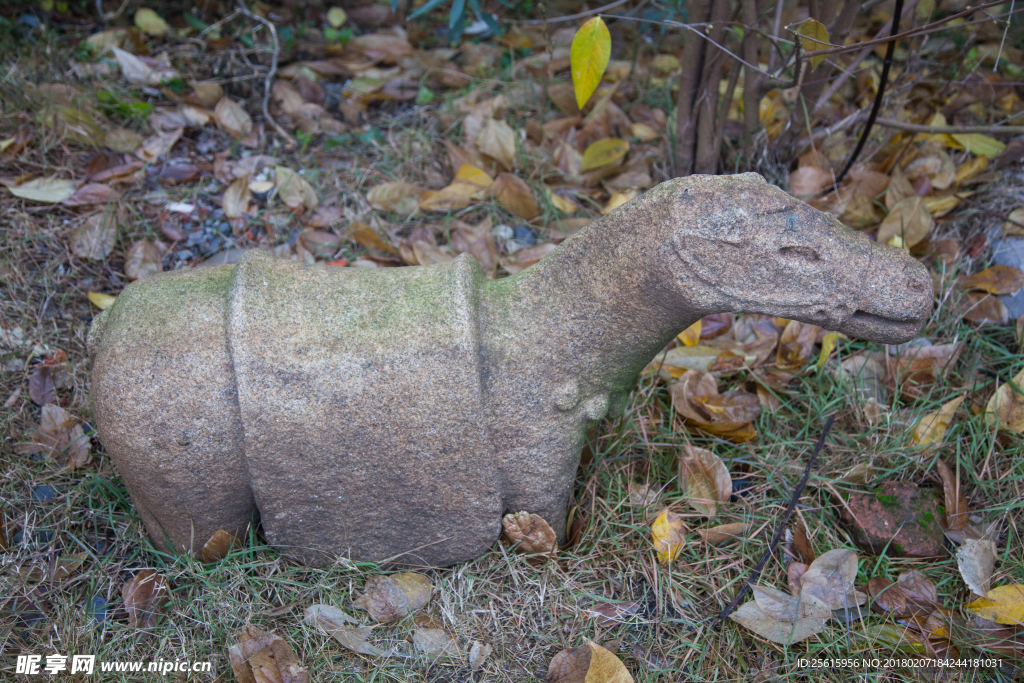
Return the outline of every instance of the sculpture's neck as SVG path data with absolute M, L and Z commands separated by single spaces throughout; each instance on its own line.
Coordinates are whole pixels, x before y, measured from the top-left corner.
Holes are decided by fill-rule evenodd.
M 550 372 L 576 377 L 590 389 L 609 391 L 627 390 L 645 364 L 678 333 L 708 313 L 686 297 L 675 280 L 679 265 L 671 244 L 652 225 L 665 225 L 661 201 L 636 203 L 628 214 L 611 215 L 566 241 L 544 261 L 514 277 L 486 284 L 483 316 L 485 348 L 493 349 L 487 363 L 496 368 L 502 365 L 498 356 L 535 364 L 516 368 L 521 371 Z

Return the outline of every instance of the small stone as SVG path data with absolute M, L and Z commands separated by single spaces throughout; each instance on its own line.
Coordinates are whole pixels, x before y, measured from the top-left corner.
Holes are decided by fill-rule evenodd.
M 47 502 L 53 499 L 57 496 L 57 492 L 55 488 L 49 485 L 41 485 L 34 488 L 32 492 L 32 499 L 38 502 Z
M 532 246 L 536 241 L 536 235 L 532 229 L 525 225 L 518 225 L 514 231 L 514 239 L 524 246 Z
M 107 617 L 107 601 L 102 597 L 97 595 L 92 597 L 86 605 L 86 611 L 88 616 L 93 620 L 96 625 L 100 625 Z
M 175 252 L 175 256 L 176 260 L 181 261 L 191 260 L 194 256 L 194 254 L 191 250 L 186 249 Z
M 197 246 L 205 241 L 206 237 L 205 233 L 202 231 L 197 231 L 189 234 L 186 242 L 186 246 L 191 247 Z
M 1024 271 L 1024 238 L 1005 238 L 993 241 L 993 254 L 992 261 L 993 265 L 1006 265 Z M 1012 320 L 1024 315 L 1024 287 L 1013 295 L 1001 296 L 1000 299 L 1007 309 Z
M 878 554 L 884 552 L 891 557 L 933 557 L 945 555 L 944 536 L 940 522 L 941 511 L 939 507 L 941 493 L 935 490 L 921 489 L 914 484 L 901 482 L 888 482 L 880 488 L 868 493 L 852 493 L 842 511 L 843 519 L 851 525 L 856 543 L 867 552 Z

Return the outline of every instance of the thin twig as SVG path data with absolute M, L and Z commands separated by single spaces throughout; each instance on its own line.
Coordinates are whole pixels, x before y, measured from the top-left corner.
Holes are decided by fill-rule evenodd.
M 101 24 L 112 21 L 118 17 L 126 8 L 130 0 L 124 0 L 118 9 L 113 12 L 104 13 L 102 7 L 102 0 L 96 0 L 96 8 Z
M 265 80 L 265 90 L 262 105 L 262 109 L 265 120 L 271 124 L 280 136 L 290 144 L 295 145 L 295 141 L 276 121 L 270 114 L 268 107 L 271 89 L 277 69 L 280 52 L 280 46 L 275 26 L 272 22 L 252 12 L 240 1 L 237 9 L 243 14 L 267 27 L 271 34 L 273 42 L 273 49 L 271 65 Z
M 1024 134 L 1024 126 L 1001 126 L 997 125 L 987 126 L 932 126 L 920 124 L 915 124 L 881 117 L 876 119 L 875 123 L 881 126 L 911 132 L 939 134 L 969 134 L 973 133 L 988 134 L 1002 134 L 1017 135 Z
M 1024 224 L 1021 223 L 1005 215 L 987 208 L 981 204 L 972 200 L 965 196 L 958 193 L 953 193 L 953 196 L 959 199 L 965 203 L 988 215 L 1010 223 L 1019 227 L 1024 228 Z
M 862 61 L 868 57 L 874 50 L 870 46 L 864 48 L 855 58 L 849 66 L 842 70 L 842 74 L 838 76 L 825 92 L 820 96 L 814 107 L 814 111 L 816 112 L 839 91 L 858 67 Z M 887 32 L 891 33 L 892 18 L 875 34 L 875 39 L 882 39 Z M 906 4 L 905 11 L 909 13 L 915 8 L 920 0 L 911 0 Z
M 903 0 L 896 0 L 892 22 L 891 36 L 887 46 L 877 91 L 871 112 L 855 148 L 841 172 L 837 176 L 834 183 L 837 187 L 852 167 L 865 145 L 876 118 L 880 110 L 893 58 L 896 42 L 894 38 L 898 30 L 903 7 Z
M 745 582 L 741 589 L 729 604 L 718 616 L 713 624 L 713 628 L 718 629 L 720 625 L 732 612 L 750 589 L 753 583 L 757 581 L 768 560 L 773 554 L 780 541 L 805 487 L 817 457 L 834 423 L 835 415 L 830 415 L 825 424 L 822 433 L 811 454 L 803 475 L 796 487 L 781 521 L 766 551 Z
M 891 40 L 900 40 L 925 33 L 929 33 L 940 30 L 942 26 L 956 19 L 995 5 L 1003 4 L 1002 0 L 997 0 L 973 8 L 969 8 L 963 11 L 917 28 L 912 29 L 889 37 L 856 43 L 848 46 L 841 46 L 806 52 L 805 56 L 809 58 L 815 56 L 828 55 L 857 50 L 870 46 L 886 43 Z
M 523 25 L 540 25 L 574 20 L 593 15 L 603 13 L 627 3 L 630 0 L 617 0 L 604 6 L 580 12 L 575 14 L 537 20 L 524 20 L 515 23 Z

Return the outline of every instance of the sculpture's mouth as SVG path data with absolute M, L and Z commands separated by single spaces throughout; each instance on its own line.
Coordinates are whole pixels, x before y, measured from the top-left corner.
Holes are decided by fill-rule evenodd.
M 923 325 L 924 321 L 923 317 L 902 320 L 868 312 L 863 310 L 858 310 L 840 326 L 839 331 L 851 337 L 873 340 L 890 343 L 902 343 L 914 337 Z
M 903 343 L 913 338 L 925 324 L 931 312 L 933 293 L 933 287 L 930 275 L 925 267 L 901 250 L 872 243 L 870 264 L 860 281 L 855 312 L 838 327 L 839 331 L 852 337 L 892 344 Z

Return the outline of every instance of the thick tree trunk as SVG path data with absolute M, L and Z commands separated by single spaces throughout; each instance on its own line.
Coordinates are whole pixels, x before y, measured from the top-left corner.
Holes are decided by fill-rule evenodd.
M 699 0 L 691 4 L 691 23 L 711 23 L 706 35 L 710 40 L 703 39 L 691 32 L 684 47 L 683 67 L 677 104 L 676 176 L 685 176 L 695 173 L 712 174 L 717 170 L 720 147 L 719 101 L 719 89 L 725 56 L 715 44 L 722 45 L 725 35 L 725 24 L 729 17 L 730 3 L 719 0 L 708 2 Z

